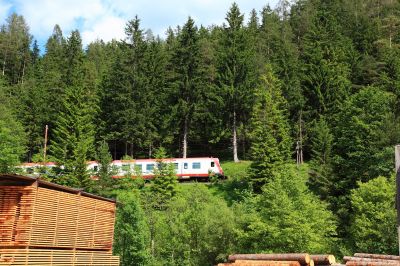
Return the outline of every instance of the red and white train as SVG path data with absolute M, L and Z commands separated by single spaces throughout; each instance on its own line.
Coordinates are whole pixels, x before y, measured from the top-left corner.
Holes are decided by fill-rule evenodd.
M 222 169 L 218 158 L 200 157 L 198 158 L 173 158 L 163 159 L 162 162 L 173 165 L 177 176 L 179 180 L 192 179 L 207 179 L 211 176 L 216 176 L 222 178 L 224 177 L 224 173 Z M 134 160 L 116 160 L 112 161 L 111 166 L 114 171 L 114 178 L 124 177 L 125 176 L 130 175 L 134 176 L 140 174 L 143 178 L 148 179 L 153 178 L 155 173 L 154 170 L 158 167 L 159 163 L 156 159 L 136 159 Z M 26 174 L 35 175 L 39 175 L 40 169 L 44 167 L 49 168 L 58 167 L 54 162 L 47 162 L 45 166 L 43 163 L 24 163 L 18 167 L 22 171 Z M 87 169 L 94 177 L 97 174 L 99 167 L 98 161 L 89 161 L 87 164 Z

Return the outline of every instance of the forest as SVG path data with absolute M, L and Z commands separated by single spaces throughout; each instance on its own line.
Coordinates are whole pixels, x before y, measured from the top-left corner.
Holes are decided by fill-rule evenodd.
M 53 161 L 64 167 L 53 171 L 43 170 L 43 178 L 61 184 L 116 198 L 119 203 L 115 235 L 114 252 L 121 256 L 121 265 L 214 265 L 233 253 L 289 252 L 329 253 L 347 255 L 357 252 L 397 254 L 394 166 L 394 146 L 400 142 L 400 2 L 396 0 L 280 0 L 274 9 L 267 5 L 262 9 L 244 15 L 236 3 L 226 7 L 226 16 L 223 25 L 198 25 L 190 16 L 183 25 L 172 25 L 163 36 L 155 36 L 150 29 L 142 29 L 139 16 L 132 15 L 125 27 L 126 39 L 107 42 L 97 40 L 84 47 L 78 29 L 65 36 L 58 24 L 41 52 L 23 16 L 11 13 L 0 29 L 0 173 L 13 173 L 21 162 Z M 171 167 L 160 167 L 150 184 L 139 178 L 112 179 L 111 160 L 125 158 L 159 158 L 197 156 L 218 156 L 228 177 L 225 181 L 213 180 L 208 184 L 179 184 Z M 86 170 L 87 160 L 99 160 L 99 180 L 92 180 Z M 45 151 L 44 132 L 48 125 L 48 146 Z

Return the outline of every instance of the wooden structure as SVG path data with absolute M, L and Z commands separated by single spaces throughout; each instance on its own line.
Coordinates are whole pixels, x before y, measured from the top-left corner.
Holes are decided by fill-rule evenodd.
M 391 255 L 373 254 L 359 253 L 355 253 L 353 257 L 347 256 L 346 255 L 343 259 L 347 266 L 372 266 L 391 265 L 398 265 L 400 266 L 400 256 Z
M 118 257 L 111 255 L 113 241 L 115 214 L 115 201 L 107 199 L 78 190 L 69 188 L 51 183 L 35 178 L 16 175 L 0 175 L 0 265 L 111 265 L 118 265 Z M 38 264 L 31 264 L 31 262 L 42 262 Z
M 236 254 L 228 256 L 228 263 L 221 263 L 217 266 L 301 266 L 328 265 L 332 266 L 334 265 L 339 266 L 336 263 L 335 256 L 327 254 L 315 255 L 310 255 L 306 253 L 285 253 L 283 254 Z

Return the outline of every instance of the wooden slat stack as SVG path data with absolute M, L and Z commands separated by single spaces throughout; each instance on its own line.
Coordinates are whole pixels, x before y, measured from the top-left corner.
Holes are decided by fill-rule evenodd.
M 350 257 L 351 256 L 345 256 L 342 260 L 346 262 L 346 266 L 381 266 L 385 265 L 390 266 L 394 265 L 395 266 L 400 266 L 400 256 L 388 255 L 375 254 L 359 253 L 355 253 L 354 256 Z
M 0 175 L 0 265 L 89 265 L 119 265 L 119 257 L 112 255 L 115 213 L 115 201 L 110 200 L 76 190 L 49 183 L 38 179 L 14 175 Z
M 325 265 L 337 265 L 335 259 L 333 255 L 310 255 L 306 253 L 288 253 L 286 254 L 236 254 L 228 256 L 228 263 L 222 263 L 217 266 L 280 266 L 302 266 Z

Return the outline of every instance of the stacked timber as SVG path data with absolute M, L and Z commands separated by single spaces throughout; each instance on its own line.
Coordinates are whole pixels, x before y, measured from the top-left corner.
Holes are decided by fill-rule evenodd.
M 0 175 L 0 265 L 46 265 L 50 266 L 63 265 L 108 265 L 112 266 L 119 265 L 119 258 L 112 255 L 112 249 L 116 206 L 115 201 L 107 199 L 78 190 L 57 185 L 34 178 L 15 175 Z
M 400 256 L 388 255 L 375 254 L 359 253 L 355 253 L 354 256 L 344 256 L 343 260 L 346 264 L 346 266 L 381 266 L 385 265 L 390 266 L 396 266 L 396 265 L 400 266 Z
M 236 266 L 302 266 L 325 265 L 337 265 L 335 259 L 333 255 L 310 255 L 306 253 L 288 253 L 286 254 L 236 254 L 228 256 L 228 263 L 222 263 L 217 266 L 229 266 L 227 265 Z

